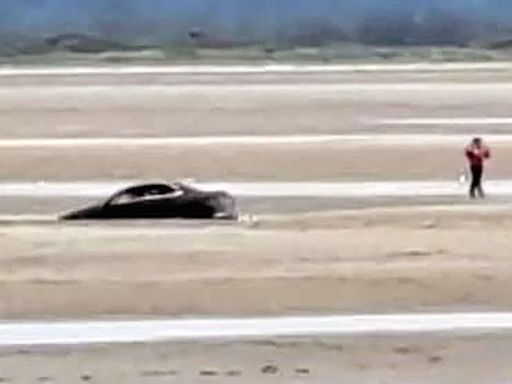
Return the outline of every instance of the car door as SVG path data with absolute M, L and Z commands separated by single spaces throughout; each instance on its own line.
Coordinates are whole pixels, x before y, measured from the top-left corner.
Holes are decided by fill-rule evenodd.
M 179 213 L 179 209 L 177 209 L 176 198 L 171 196 L 161 196 L 140 201 L 131 208 L 132 213 L 139 218 L 151 218 L 156 219 L 169 218 L 173 218 L 180 217 Z
M 195 193 L 188 192 L 177 198 L 175 202 L 175 209 L 178 215 L 178 217 L 196 219 L 205 219 L 212 218 L 215 212 L 214 208 L 209 204 L 207 203 L 208 199 L 207 197 L 200 193 Z
M 180 213 L 181 211 L 177 203 L 177 199 L 172 197 L 162 196 L 163 197 L 142 198 L 129 202 L 113 204 L 108 207 L 108 215 L 113 218 L 118 219 L 145 219 L 168 218 L 181 217 Z
M 114 202 L 107 205 L 103 208 L 104 216 L 111 219 L 128 219 L 141 218 L 143 217 L 144 209 L 138 200 L 127 202 Z

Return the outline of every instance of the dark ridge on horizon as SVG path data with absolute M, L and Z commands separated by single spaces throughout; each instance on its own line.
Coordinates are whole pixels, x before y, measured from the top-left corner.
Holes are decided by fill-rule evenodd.
M 202 31 L 204 38 L 223 42 L 285 42 L 294 45 L 314 46 L 339 41 L 350 41 L 378 45 L 456 45 L 463 46 L 475 41 L 508 40 L 512 35 L 512 1 L 508 0 L 279 0 L 58 0 L 2 0 L 2 11 L 0 15 L 0 37 L 4 40 L 18 37 L 47 39 L 59 34 L 82 34 L 135 44 L 183 43 L 190 41 L 189 32 L 194 29 Z

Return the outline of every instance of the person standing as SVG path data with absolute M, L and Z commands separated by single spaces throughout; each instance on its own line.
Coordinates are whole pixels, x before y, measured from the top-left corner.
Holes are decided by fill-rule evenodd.
M 469 163 L 469 167 L 471 174 L 471 181 L 469 193 L 470 198 L 475 199 L 477 196 L 484 199 L 485 195 L 482 186 L 482 180 L 484 169 L 484 162 L 490 158 L 490 149 L 485 145 L 480 137 L 474 137 L 465 150 L 465 154 Z

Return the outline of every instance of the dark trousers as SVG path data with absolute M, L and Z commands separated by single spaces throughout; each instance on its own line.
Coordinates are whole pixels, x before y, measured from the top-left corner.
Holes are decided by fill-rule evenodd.
M 470 189 L 469 193 L 471 198 L 475 198 L 477 194 L 481 198 L 485 197 L 484 196 L 484 192 L 481 184 L 482 182 L 483 170 L 483 166 L 481 165 L 472 165 L 470 166 L 471 176 L 471 180 Z

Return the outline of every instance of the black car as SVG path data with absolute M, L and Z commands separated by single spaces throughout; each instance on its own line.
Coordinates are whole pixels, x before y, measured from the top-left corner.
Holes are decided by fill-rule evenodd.
M 163 219 L 172 218 L 195 219 L 237 219 L 236 200 L 229 194 L 223 191 L 202 191 L 179 182 L 170 184 L 157 183 L 137 185 L 122 190 L 114 194 L 104 202 L 67 213 L 61 216 L 59 220 L 90 220 L 113 219 Z

